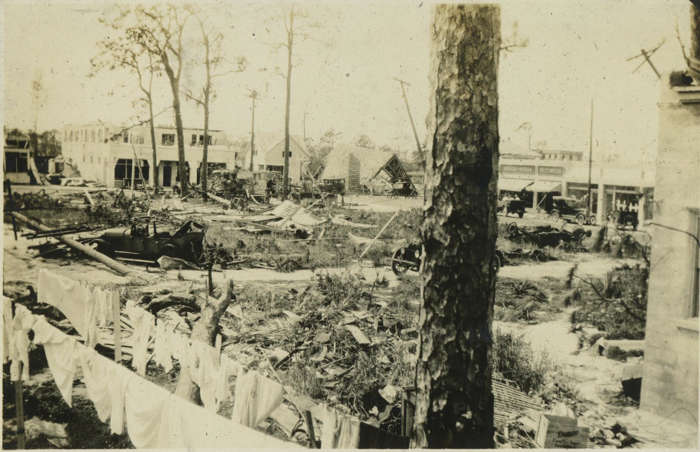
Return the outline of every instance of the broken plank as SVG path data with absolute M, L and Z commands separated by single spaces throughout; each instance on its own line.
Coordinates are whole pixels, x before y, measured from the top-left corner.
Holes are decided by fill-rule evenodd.
M 355 325 L 345 325 L 345 327 L 353 336 L 358 343 L 362 345 L 367 345 L 371 344 L 371 340 Z

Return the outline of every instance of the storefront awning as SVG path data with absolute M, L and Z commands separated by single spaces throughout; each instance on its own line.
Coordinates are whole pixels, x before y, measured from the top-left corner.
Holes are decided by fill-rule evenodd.
M 531 185 L 526 188 L 527 191 L 544 193 L 542 192 L 561 192 L 561 182 L 543 181 L 537 181 Z
M 504 191 L 510 191 L 519 192 L 528 185 L 534 182 L 530 180 L 519 179 L 515 179 L 499 178 L 498 183 L 498 189 Z

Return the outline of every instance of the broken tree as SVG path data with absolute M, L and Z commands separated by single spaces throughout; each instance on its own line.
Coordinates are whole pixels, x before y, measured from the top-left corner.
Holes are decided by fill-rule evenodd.
M 210 345 L 214 345 L 218 327 L 221 318 L 229 305 L 235 301 L 234 286 L 234 280 L 228 280 L 222 290 L 219 298 L 208 296 L 204 299 L 198 297 L 198 302 L 201 308 L 201 316 L 192 329 L 190 337 L 193 341 L 198 341 Z M 175 392 L 176 394 L 201 405 L 200 388 L 194 383 L 190 374 L 186 369 L 182 369 L 177 384 Z
M 493 397 L 491 390 L 492 323 L 496 276 L 493 264 L 497 231 L 496 214 L 496 195 L 498 144 L 498 110 L 497 75 L 500 40 L 500 8 L 492 5 L 440 5 L 435 8 L 432 35 L 432 63 L 431 74 L 435 128 L 432 150 L 428 153 L 424 215 L 422 237 L 424 246 L 423 289 L 416 382 L 418 393 L 412 441 L 415 447 L 448 448 L 494 448 Z

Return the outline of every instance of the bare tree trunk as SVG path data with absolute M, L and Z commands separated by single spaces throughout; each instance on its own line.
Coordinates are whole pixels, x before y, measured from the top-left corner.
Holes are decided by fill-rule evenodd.
M 205 100 L 203 108 L 204 110 L 204 133 L 203 154 L 201 168 L 201 181 L 203 193 L 203 197 L 206 201 L 207 197 L 207 188 L 208 186 L 207 181 L 208 179 L 207 175 L 208 171 L 208 148 L 209 112 L 209 98 L 208 94 L 205 94 Z
M 432 70 L 435 130 L 432 149 L 428 154 L 424 216 L 422 236 L 424 246 L 423 281 L 424 287 L 420 323 L 420 342 L 416 372 L 417 400 L 413 444 L 417 447 L 446 448 L 494 448 L 493 397 L 491 390 L 491 371 L 492 325 L 495 284 L 494 254 L 497 226 L 495 213 L 498 152 L 498 108 L 497 75 L 500 38 L 500 8 L 492 5 L 438 5 L 434 12 Z
M 150 134 L 152 147 L 153 173 L 153 177 L 154 189 L 158 190 L 159 184 L 158 164 L 157 155 L 157 145 L 156 141 L 152 100 L 149 95 L 148 99 L 150 126 Z
M 179 95 L 180 94 L 175 92 L 177 88 L 173 86 L 173 105 L 175 112 L 176 131 L 177 135 L 178 157 L 178 176 L 180 181 L 181 195 L 185 196 L 188 192 L 188 187 L 189 181 L 187 176 L 185 155 L 184 142 L 184 136 Z
M 288 33 L 288 40 L 287 44 L 288 56 L 288 68 L 286 80 L 286 95 L 285 118 L 285 149 L 283 173 L 283 182 L 282 199 L 286 201 L 289 191 L 289 165 L 290 143 L 290 106 L 291 86 L 292 68 L 293 70 L 292 59 L 292 54 L 294 34 L 294 13 L 292 8 L 290 12 L 290 23 Z
M 201 302 L 201 317 L 193 327 L 190 338 L 210 345 L 214 345 L 217 330 L 220 319 L 230 304 L 236 300 L 234 292 L 234 284 L 233 280 L 228 280 L 220 298 L 209 298 L 208 302 Z M 199 387 L 192 381 L 189 373 L 181 370 L 175 392 L 178 395 L 188 399 L 198 404 L 201 404 L 201 400 Z

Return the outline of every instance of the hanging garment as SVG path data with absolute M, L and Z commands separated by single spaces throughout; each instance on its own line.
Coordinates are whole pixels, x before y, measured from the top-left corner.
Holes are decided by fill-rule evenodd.
M 112 311 L 114 303 L 119 301 L 119 290 L 102 288 L 95 286 L 91 288 L 92 294 L 91 296 L 92 302 L 95 306 L 95 319 L 97 327 L 103 327 L 108 325 L 109 321 L 113 319 Z
M 280 384 L 262 376 L 255 371 L 252 371 L 239 376 L 236 381 L 234 405 L 233 410 L 232 420 L 245 426 L 251 427 L 255 427 L 268 417 L 275 409 L 281 405 L 283 398 L 283 388 Z
M 326 408 L 322 421 L 321 438 L 321 447 L 324 449 L 355 449 L 359 447 L 360 433 L 360 424 L 359 419 L 349 416 L 341 414 L 332 409 Z
M 125 415 L 127 431 L 131 441 L 136 448 L 160 448 L 159 444 L 163 414 L 171 395 L 167 390 L 146 380 L 138 375 L 131 374 L 126 382 L 125 405 Z
M 12 338 L 12 322 L 13 318 L 12 309 L 12 302 L 9 297 L 3 296 L 3 311 L 2 315 L 3 319 L 3 364 L 4 364 L 10 361 L 10 349 L 14 346 Z
M 54 273 L 45 269 L 40 269 L 38 280 L 38 301 L 50 304 L 58 309 L 64 314 L 71 324 L 85 340 L 88 345 L 94 347 L 97 339 L 97 332 L 95 306 L 93 302 L 93 293 L 91 289 L 77 281 Z
M 168 414 L 162 418 L 164 423 L 167 418 L 171 428 L 164 432 L 165 426 L 161 424 L 162 436 L 166 436 L 169 430 L 174 437 L 170 438 L 163 438 L 161 447 L 179 447 L 203 449 L 267 449 L 272 448 L 280 450 L 303 447 L 295 443 L 282 441 L 272 436 L 264 434 L 249 427 L 237 424 L 204 408 L 179 397 L 174 397 L 171 404 L 165 404 L 168 408 Z M 179 427 L 180 432 L 172 432 Z
M 164 368 L 165 372 L 171 372 L 172 366 L 173 335 L 168 324 L 158 319 L 155 328 L 154 358 L 156 363 Z
M 34 342 L 43 345 L 48 364 L 60 393 L 69 406 L 72 406 L 72 390 L 76 367 L 76 360 L 78 351 L 76 340 L 52 326 L 42 317 L 39 317 L 33 328 L 34 332 Z
M 192 380 L 199 388 L 200 392 L 200 396 L 205 407 L 215 412 L 218 412 L 220 401 L 216 394 L 220 391 L 222 373 L 217 350 L 209 345 L 193 339 L 191 346 L 191 353 L 190 358 L 186 364 Z
M 88 397 L 93 403 L 97 412 L 99 420 L 105 423 L 111 414 L 112 399 L 110 393 L 110 375 L 111 371 L 109 361 L 92 349 L 81 346 L 78 346 L 78 357 L 82 372 L 83 377 L 83 381 L 86 387 Z
M 130 300 L 127 304 L 126 310 L 133 327 L 133 333 L 131 337 L 132 345 L 132 367 L 141 375 L 145 375 L 148 359 L 148 348 L 151 341 L 151 337 L 154 327 L 154 316 L 140 307 L 138 307 Z
M 26 307 L 16 303 L 14 317 L 11 323 L 11 337 L 8 341 L 11 345 L 9 352 L 9 356 L 11 360 L 10 371 L 11 381 L 18 381 L 19 379 L 28 380 L 30 375 L 29 368 L 29 356 L 28 356 L 30 344 L 29 333 L 36 321 L 36 319 Z
M 113 361 L 109 361 L 108 383 L 111 409 L 110 416 L 110 429 L 111 433 L 120 435 L 124 432 L 125 416 L 125 402 L 127 383 L 132 373 L 122 366 Z

